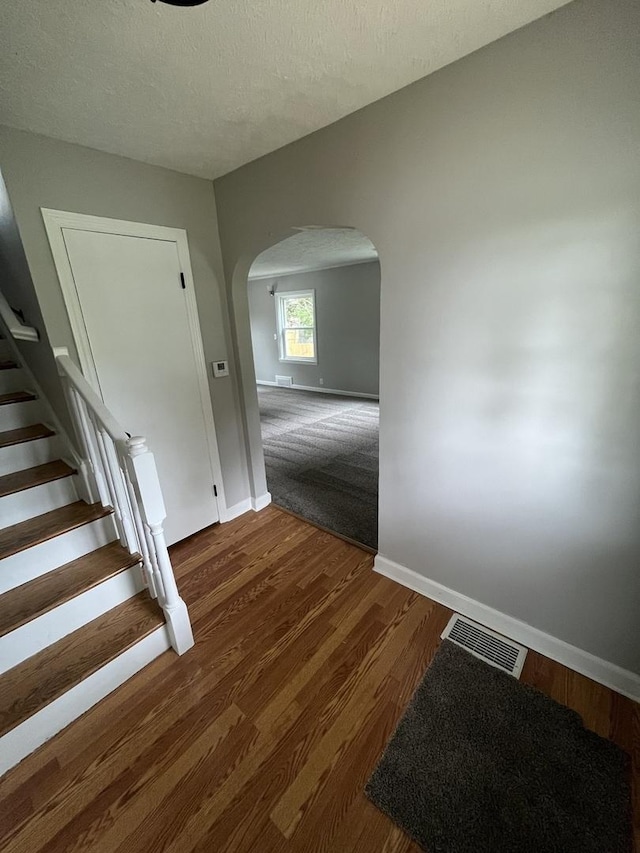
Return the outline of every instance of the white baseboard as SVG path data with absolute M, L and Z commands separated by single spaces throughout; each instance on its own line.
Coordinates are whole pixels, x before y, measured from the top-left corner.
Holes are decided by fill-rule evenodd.
M 425 577 L 412 570 L 378 554 L 374 562 L 374 570 L 406 587 L 446 606 L 527 647 L 560 663 L 585 676 L 635 701 L 640 702 L 640 676 L 593 655 L 510 616 L 481 603 Z
M 256 498 L 251 498 L 251 508 L 256 512 L 260 511 L 269 505 L 272 500 L 271 493 L 267 492 L 262 495 Z
M 0 739 L 0 776 L 80 716 L 170 647 L 169 637 L 166 626 L 162 626 L 32 716 Z
M 271 503 L 271 494 L 268 492 L 256 498 L 247 498 L 229 507 L 223 509 L 220 514 L 220 522 L 225 523 L 231 521 L 249 511 L 259 511 L 263 509 Z
M 333 389 L 324 387 L 308 386 L 294 384 L 286 388 L 290 390 L 301 390 L 335 395 L 370 399 L 378 401 L 379 395 Z M 275 381 L 256 380 L 256 385 L 279 387 Z
M 220 522 L 224 523 L 228 522 L 253 509 L 252 508 L 251 498 L 247 498 L 229 507 L 221 508 L 220 515 Z

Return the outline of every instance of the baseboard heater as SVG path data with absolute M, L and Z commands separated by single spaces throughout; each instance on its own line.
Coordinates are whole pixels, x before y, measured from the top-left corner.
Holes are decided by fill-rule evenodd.
M 441 636 L 442 639 L 448 639 L 490 665 L 502 670 L 515 677 L 519 678 L 523 668 L 527 652 L 526 648 L 459 614 L 454 613 Z

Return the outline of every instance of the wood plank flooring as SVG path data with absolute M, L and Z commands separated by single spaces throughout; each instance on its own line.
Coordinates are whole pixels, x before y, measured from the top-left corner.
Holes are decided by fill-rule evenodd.
M 269 508 L 199 534 L 171 549 L 178 580 L 192 617 L 197 646 L 180 659 L 169 651 L 0 780 L 0 848 L 4 853 L 65 851 L 201 853 L 287 853 L 417 853 L 418 848 L 366 800 L 361 790 L 407 702 L 433 656 L 450 611 L 371 572 L 371 555 L 274 508 Z M 619 743 L 633 755 L 636 804 L 640 787 L 640 706 L 534 653 L 529 653 L 523 679 L 576 709 L 593 729 Z
M 6 496 L 76 474 L 75 470 L 62 460 L 55 460 L 33 467 L 13 472 L 0 477 L 0 497 Z
M 150 598 L 146 590 L 131 598 L 4 673 L 0 677 L 0 737 L 92 674 L 165 623 L 159 604 Z
M 0 433 L 0 448 L 8 447 L 13 445 L 49 437 L 54 435 L 54 432 L 48 427 L 43 424 L 38 423 L 33 425 L 6 431 Z
M 0 598 L 0 637 L 13 631 L 32 620 L 140 562 L 141 558 L 138 554 L 131 554 L 116 540 L 50 572 L 36 578 L 3 594 Z
M 76 528 L 111 514 L 113 510 L 98 503 L 89 505 L 82 501 L 75 502 L 0 530 L 0 559 L 7 557 Z
M 36 399 L 36 395 L 34 393 L 27 391 L 15 391 L 0 395 L 0 406 L 32 401 Z

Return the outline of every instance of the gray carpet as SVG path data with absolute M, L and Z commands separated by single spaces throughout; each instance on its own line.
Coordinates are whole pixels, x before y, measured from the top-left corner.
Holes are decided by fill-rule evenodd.
M 580 716 L 536 690 L 482 662 L 449 641 L 443 642 L 365 789 L 370 799 L 429 853 L 630 853 L 632 845 L 629 757 L 615 745 L 584 728 Z
M 379 406 L 376 401 L 317 393 L 258 386 L 258 394 L 268 487 L 274 503 L 329 529 L 373 548 L 377 547 L 378 445 Z

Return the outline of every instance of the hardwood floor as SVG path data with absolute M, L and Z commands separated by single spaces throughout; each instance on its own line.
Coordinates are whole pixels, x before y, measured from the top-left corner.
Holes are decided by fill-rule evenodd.
M 351 853 L 415 853 L 418 849 L 363 796 L 362 789 L 407 702 L 433 656 L 450 611 L 371 572 L 372 556 L 273 507 L 258 514 L 250 513 L 223 527 L 217 526 L 174 547 L 171 557 L 194 624 L 196 646 L 181 659 L 167 652 L 0 780 L 0 847 L 5 853 L 66 851 L 203 853 L 293 851 Z M 534 653 L 529 653 L 523 679 L 576 709 L 591 728 L 619 743 L 634 756 L 635 803 L 640 789 L 640 706 Z
M 0 405 L 7 405 L 15 403 L 27 402 L 35 400 L 36 396 L 32 392 L 24 391 L 16 391 L 0 395 Z
M 62 460 L 55 460 L 38 466 L 13 472 L 0 477 L 0 498 L 5 496 L 70 476 L 77 472 Z
M 71 562 L 4 593 L 0 599 L 0 637 L 5 635 L 115 575 L 137 564 L 141 559 L 139 555 L 130 553 L 117 541 L 110 543 Z
M 13 445 L 49 437 L 55 434 L 49 427 L 39 423 L 29 426 L 0 432 L 0 448 L 8 447 Z
M 114 510 L 104 507 L 98 503 L 89 505 L 80 500 L 50 511 L 42 515 L 31 518 L 0 530 L 0 560 L 66 532 L 111 514 Z
M 0 676 L 0 737 L 5 734 L 92 674 L 165 623 L 161 609 L 146 590 L 122 603 L 15 666 Z

